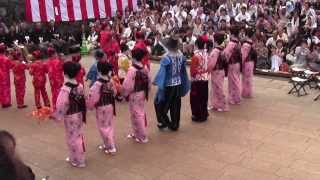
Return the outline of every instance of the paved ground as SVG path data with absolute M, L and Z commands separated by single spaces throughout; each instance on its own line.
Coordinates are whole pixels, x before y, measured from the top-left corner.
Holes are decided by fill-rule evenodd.
M 119 151 L 116 156 L 107 156 L 97 150 L 97 146 L 101 141 L 95 125 L 94 113 L 89 113 L 88 124 L 85 130 L 87 150 L 87 167 L 83 169 L 74 169 L 65 163 L 66 151 L 63 124 L 57 124 L 48 121 L 39 125 L 27 115 L 33 109 L 19 110 L 13 108 L 6 110 L 0 110 L 1 129 L 6 129 L 14 133 L 18 142 L 18 151 L 21 156 L 33 169 L 39 179 L 45 176 L 50 176 L 49 180 L 100 180 L 104 179 L 113 180 L 251 180 L 320 180 L 320 129 L 319 102 L 313 102 L 312 98 L 317 93 L 314 89 L 309 96 L 299 98 L 287 94 L 290 85 L 284 80 L 273 80 L 256 76 L 255 83 L 256 90 L 254 99 L 245 101 L 239 106 L 231 107 L 231 111 L 227 113 L 211 113 L 209 121 L 202 124 L 191 123 L 189 100 L 187 96 L 183 101 L 182 114 L 182 123 L 180 131 L 176 133 L 168 132 L 159 132 L 155 126 L 156 122 L 152 101 L 148 101 L 148 114 L 150 143 L 143 145 L 135 143 L 125 138 L 130 129 L 130 123 L 127 103 L 117 104 L 116 133 L 116 138 Z M 32 108 L 33 102 L 33 89 L 29 79 L 26 101 Z M 92 60 L 86 58 L 83 62 L 88 66 Z M 155 64 L 152 67 L 153 75 L 159 66 Z M 156 90 L 152 89 L 151 98 Z

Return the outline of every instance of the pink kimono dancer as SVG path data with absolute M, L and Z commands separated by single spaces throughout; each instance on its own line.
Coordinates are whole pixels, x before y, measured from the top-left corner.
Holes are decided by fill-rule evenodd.
M 225 71 L 224 69 L 222 70 L 216 70 L 212 72 L 211 77 L 211 85 L 212 85 L 210 102 L 211 106 L 212 109 L 218 111 L 229 111 L 228 103 L 226 101 L 226 97 L 224 93 L 224 85 Z
M 240 63 L 236 63 L 234 64 L 229 64 L 228 69 L 228 92 L 229 94 L 228 99 L 229 103 L 233 105 L 240 104 L 241 100 L 241 90 L 240 73 Z
M 82 120 L 82 113 L 79 113 L 71 115 L 65 116 L 64 121 L 66 136 L 67 144 L 69 152 L 69 156 L 67 159 L 71 164 L 72 165 L 78 167 L 84 167 L 85 165 L 85 150 L 83 130 L 84 124 Z
M 114 117 L 115 113 L 113 104 L 108 104 L 100 106 L 97 106 L 97 104 L 100 100 L 101 96 L 101 88 L 102 84 L 98 79 L 91 88 L 90 91 L 87 101 L 87 108 L 91 110 L 96 109 L 96 121 L 99 132 L 103 141 L 103 145 L 99 145 L 99 149 L 103 150 L 107 153 L 115 153 L 116 149 L 114 137 Z M 115 88 L 113 92 L 116 92 Z
M 245 98 L 252 98 L 253 94 L 253 80 L 254 62 L 252 61 L 248 61 L 244 63 L 243 67 L 242 84 L 242 97 Z
M 129 97 L 129 108 L 131 116 L 131 120 L 133 132 L 127 136 L 129 137 L 127 138 L 134 138 L 137 142 L 144 143 L 148 142 L 147 136 L 146 133 L 147 124 L 145 108 L 146 95 L 145 91 L 139 91 L 135 92 L 135 79 L 137 71 L 137 69 L 133 67 L 130 67 L 127 74 L 122 86 L 122 93 L 124 97 Z M 145 73 L 149 72 L 145 68 Z M 152 83 L 149 83 L 149 87 L 150 85 Z M 150 78 L 149 76 L 149 80 L 150 82 Z
M 100 145 L 99 149 L 105 149 L 106 154 L 107 153 L 111 153 L 111 152 L 115 153 L 116 149 L 114 137 L 114 110 L 113 105 L 105 105 L 107 106 L 102 106 L 97 108 L 96 111 L 96 117 L 97 127 L 101 136 L 103 141 L 103 146 L 101 147 Z
M 73 114 L 67 115 L 67 111 L 69 108 L 69 98 L 70 90 L 67 86 L 63 86 L 58 96 L 56 110 L 53 116 L 57 121 L 64 120 L 65 130 L 66 136 L 66 140 L 69 153 L 69 158 L 68 156 L 67 160 L 72 166 L 79 167 L 85 167 L 85 157 L 84 152 L 85 154 L 84 137 L 84 130 L 83 113 L 81 112 Z M 79 91 L 83 90 L 83 86 L 79 87 L 78 88 Z
M 130 138 L 135 138 L 137 142 L 141 142 L 144 143 L 148 142 L 147 136 L 146 134 L 147 122 L 145 110 L 145 103 L 146 99 L 144 90 L 139 92 L 137 92 L 130 94 L 129 99 L 129 108 L 131 115 L 131 120 L 133 132 L 127 136 Z

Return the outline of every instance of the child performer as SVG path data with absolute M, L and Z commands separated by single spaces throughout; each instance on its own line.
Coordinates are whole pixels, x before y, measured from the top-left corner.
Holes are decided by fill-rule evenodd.
M 41 54 L 39 50 L 32 52 L 34 59 L 32 63 L 29 68 L 29 72 L 32 77 L 33 75 L 33 84 L 35 92 L 34 93 L 36 107 L 39 109 L 43 108 L 42 107 L 40 99 L 40 96 L 42 96 L 44 103 L 44 104 L 46 107 L 50 107 L 50 103 L 46 89 L 46 71 L 45 64 L 40 60 L 40 56 Z
M 89 71 L 86 77 L 86 81 L 90 80 L 89 84 L 90 82 L 89 86 L 91 87 L 94 84 L 98 77 L 97 67 L 97 63 L 100 61 L 104 61 L 105 54 L 104 53 L 102 50 L 97 50 L 94 55 L 95 59 L 95 60 L 94 64 L 90 67 Z
M 2 106 L 2 108 L 7 108 L 11 107 L 11 93 L 10 74 L 10 70 L 12 66 L 11 62 L 5 54 L 6 50 L 6 46 L 4 44 L 0 44 L 0 102 Z
M 84 136 L 83 129 L 86 118 L 86 106 L 83 88 L 83 86 L 77 82 L 75 78 L 80 69 L 80 65 L 71 61 L 64 63 L 63 67 L 65 78 L 65 83 L 61 89 L 57 100 L 56 111 L 52 114 L 52 118 L 58 122 L 64 120 L 67 144 L 69 152 L 69 157 L 65 160 L 73 166 L 80 168 L 85 167 L 85 158 L 84 151 L 85 153 L 84 140 Z
M 229 65 L 228 66 L 228 90 L 229 94 L 228 99 L 229 99 L 229 103 L 234 105 L 236 104 L 240 104 L 241 100 L 241 92 L 240 71 L 240 67 L 242 60 L 240 43 L 238 38 L 239 34 L 239 27 L 237 26 L 232 26 L 230 32 L 231 30 L 231 39 L 229 43 L 227 45 L 224 51 L 226 57 Z
M 130 53 L 129 48 L 126 44 L 122 44 L 120 48 L 121 48 L 121 53 L 119 55 L 118 64 L 119 68 L 118 75 L 121 85 L 122 84 L 127 74 L 128 70 L 131 65 L 131 63 L 129 59 Z M 121 101 L 122 101 L 123 97 L 122 98 L 120 94 L 118 94 L 117 97 L 118 100 Z
M 25 72 L 28 68 L 28 67 L 24 61 L 22 59 L 21 54 L 19 51 L 15 51 L 12 56 L 13 58 L 13 65 L 12 69 L 14 77 L 14 82 L 16 94 L 17 107 L 20 109 L 28 107 L 24 103 L 25 92 L 26 86 L 26 77 Z
M 195 43 L 197 50 L 195 51 L 191 61 L 191 69 L 190 67 L 191 75 L 191 83 L 190 100 L 192 115 L 192 120 L 196 122 L 202 122 L 206 121 L 209 115 L 207 107 L 208 107 L 208 75 L 207 71 L 208 61 L 208 55 L 205 48 L 206 42 L 208 41 L 205 36 L 199 36 Z
M 122 86 L 122 92 L 125 97 L 129 96 L 129 106 L 131 114 L 131 119 L 132 123 L 133 133 L 128 135 L 128 138 L 134 138 L 137 142 L 142 143 L 147 143 L 148 139 L 146 133 L 147 122 L 145 108 L 145 102 L 148 98 L 149 90 L 151 86 L 150 80 L 147 68 L 145 68 L 141 62 L 145 55 L 145 50 L 137 48 L 132 51 L 132 56 L 133 60 L 132 65 L 129 70 L 125 79 Z
M 86 71 L 84 67 L 80 64 L 81 59 L 81 55 L 80 54 L 78 55 L 72 56 L 72 61 L 76 63 L 80 63 L 79 64 L 81 67 L 81 68 L 76 77 L 77 82 L 83 85 L 84 87 L 84 78 L 86 74 Z
M 121 54 L 120 52 L 118 62 L 119 70 L 118 74 L 120 82 L 123 83 L 123 82 L 125 78 L 129 68 L 131 65 L 130 58 L 129 60 L 130 54 L 129 48 L 126 44 L 122 44 L 120 48 L 121 48 Z
M 63 73 L 63 60 L 57 56 L 55 49 L 51 47 L 50 46 L 47 50 L 47 53 L 49 57 L 48 61 L 45 63 L 51 88 L 52 96 L 52 102 L 53 110 L 55 110 L 56 103 L 58 95 L 60 90 L 63 85 L 64 80 Z
M 114 127 L 115 105 L 115 96 L 117 92 L 116 87 L 112 80 L 112 76 L 113 72 L 112 65 L 106 62 L 98 62 L 97 66 L 98 70 L 99 78 L 90 89 L 89 95 L 87 101 L 87 105 L 88 109 L 93 110 L 91 109 L 96 109 L 96 115 L 97 125 L 104 144 L 99 146 L 99 149 L 103 150 L 107 154 L 112 154 L 116 153 L 116 149 L 114 137 Z
M 252 38 L 254 34 L 254 30 L 250 28 L 251 29 L 247 29 L 247 38 L 248 38 L 243 44 L 241 49 L 242 57 L 242 74 L 243 72 L 242 79 L 242 97 L 245 98 L 252 98 L 253 80 L 255 62 L 257 61 L 257 53 L 253 47 L 253 43 Z
M 146 42 L 145 41 L 145 34 L 142 32 L 137 32 L 135 35 L 136 39 L 136 43 L 134 47 L 134 49 L 137 48 L 139 48 L 145 51 L 145 56 L 143 58 L 142 63 L 150 72 L 150 66 L 149 53 Z
M 226 98 L 224 94 L 224 87 L 225 69 L 227 68 L 228 64 L 225 56 L 223 53 L 223 45 L 225 38 L 225 37 L 224 33 L 216 33 L 214 34 L 214 38 L 216 45 L 216 46 L 212 51 L 210 54 L 209 59 L 208 66 L 208 70 L 211 74 L 211 86 L 212 84 L 211 92 L 210 105 L 209 110 L 213 110 L 221 112 L 229 110 L 228 105 L 228 103 L 226 103 Z

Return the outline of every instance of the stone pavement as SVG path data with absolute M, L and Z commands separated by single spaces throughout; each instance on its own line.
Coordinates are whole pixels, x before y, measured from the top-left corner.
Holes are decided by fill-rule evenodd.
M 117 103 L 116 132 L 116 140 L 119 152 L 114 156 L 108 156 L 96 149 L 101 141 L 95 123 L 94 113 L 89 113 L 88 124 L 85 129 L 87 167 L 83 169 L 76 169 L 71 167 L 64 161 L 67 150 L 65 145 L 63 124 L 47 121 L 39 125 L 27 115 L 32 111 L 33 103 L 33 90 L 30 79 L 28 79 L 26 101 L 30 108 L 18 111 L 15 107 L 5 110 L 0 109 L 0 128 L 13 132 L 17 139 L 18 145 L 18 151 L 24 161 L 31 166 L 39 179 L 48 175 L 50 180 L 197 180 L 313 180 L 320 180 L 320 121 L 319 110 L 320 102 L 313 102 L 313 98 L 317 91 L 312 90 L 310 95 L 300 98 L 287 94 L 290 87 L 286 80 L 255 77 L 255 99 L 246 100 L 239 106 L 232 106 L 230 113 L 211 113 L 208 122 L 201 124 L 191 123 L 189 97 L 183 98 L 181 128 L 179 132 L 159 132 L 156 126 L 156 120 L 151 97 L 147 109 L 149 125 L 148 134 L 149 132 L 150 143 L 142 145 L 125 138 L 130 131 L 130 123 L 128 107 L 126 103 Z M 86 57 L 83 61 L 87 68 L 92 60 Z M 153 75 L 158 68 L 158 64 L 152 64 Z M 153 87 L 150 97 L 154 96 L 155 91 Z

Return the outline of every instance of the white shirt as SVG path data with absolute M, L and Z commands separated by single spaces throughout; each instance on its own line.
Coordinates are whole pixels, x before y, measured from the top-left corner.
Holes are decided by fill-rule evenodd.
M 197 16 L 198 9 L 192 9 L 190 12 L 190 13 L 193 19 L 194 18 Z
M 249 13 L 246 12 L 245 14 L 241 13 L 238 14 L 235 18 L 235 19 L 237 22 L 241 22 L 244 21 L 249 22 L 251 18 Z

